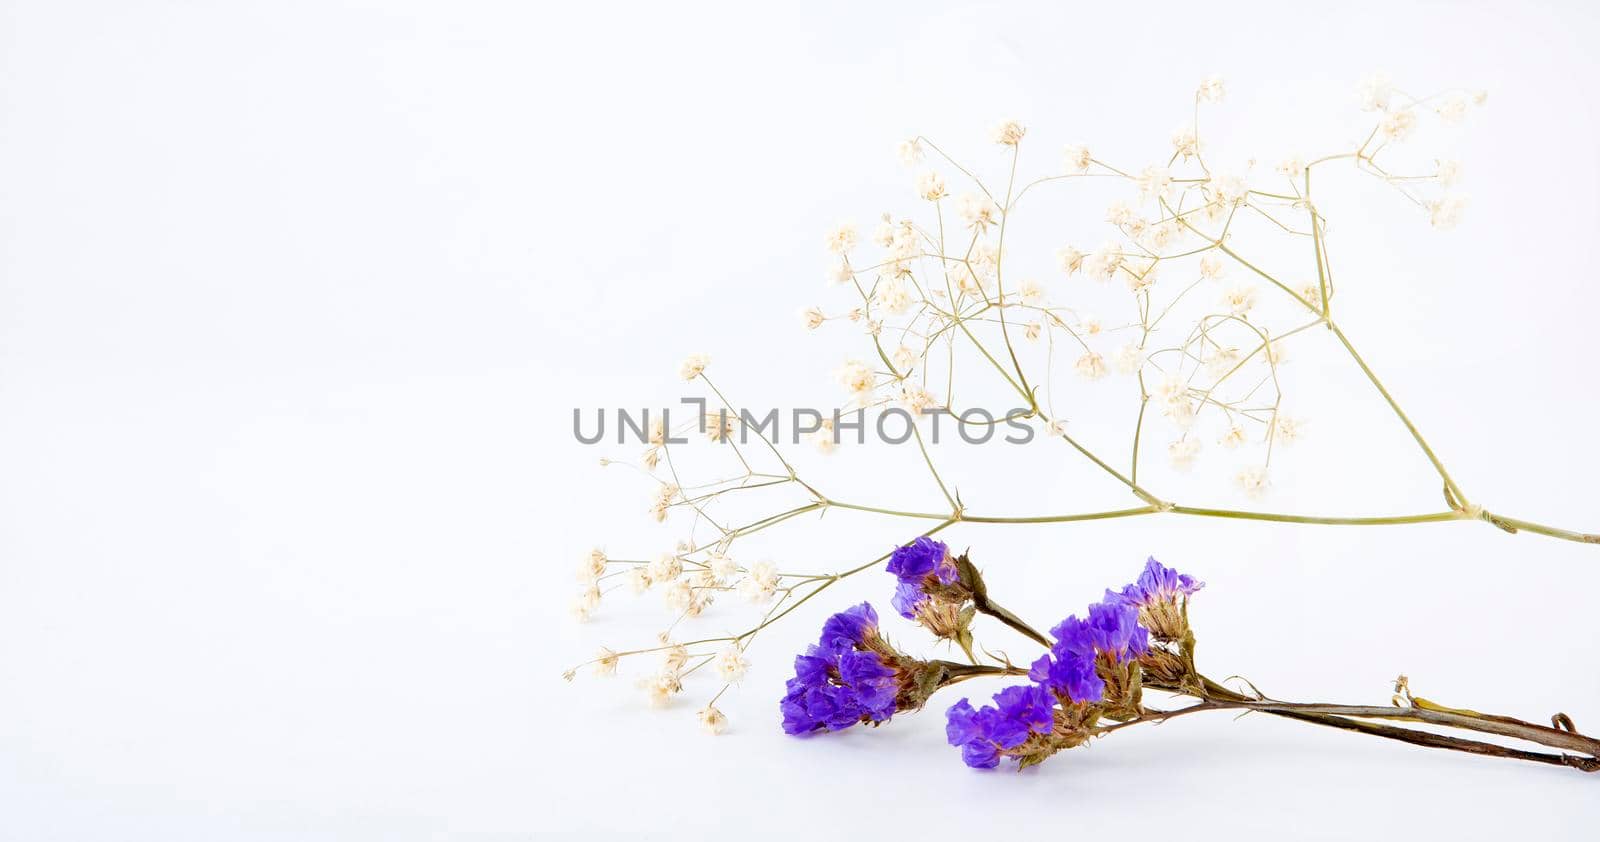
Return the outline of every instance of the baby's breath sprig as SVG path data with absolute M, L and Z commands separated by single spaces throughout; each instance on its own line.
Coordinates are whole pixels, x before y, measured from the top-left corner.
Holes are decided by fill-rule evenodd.
M 1025 182 L 1018 178 L 1023 150 L 1037 141 L 1020 122 L 1004 122 L 991 135 L 1005 158 L 1006 184 L 995 189 L 926 136 L 902 142 L 899 157 L 916 171 L 909 197 L 924 203 L 921 217 L 884 216 L 870 238 L 842 223 L 825 236 L 829 279 L 845 303 L 802 312 L 807 330 L 846 324 L 858 331 L 862 347 L 834 371 L 849 409 L 905 410 L 930 491 L 937 490 L 946 508 L 932 511 L 865 496 L 825 493 L 827 484 L 798 472 L 779 444 L 752 426 L 712 380 L 708 355 L 689 355 L 677 374 L 706 391 L 705 412 L 669 428 L 666 418 L 653 419 L 638 467 L 653 483 L 645 509 L 654 520 L 686 522 L 687 539 L 655 559 L 611 559 L 598 550 L 582 559 L 574 615 L 584 620 L 616 588 L 663 592 L 671 619 L 657 646 L 602 652 L 585 666 L 605 675 L 648 654 L 662 658 L 644 685 L 653 702 L 670 703 L 688 677 L 708 664 L 741 663 L 759 635 L 839 581 L 888 560 L 888 552 L 841 572 L 814 572 L 740 558 L 749 537 L 841 509 L 913 523 L 905 542 L 962 524 L 1036 525 L 1162 514 L 1298 524 L 1391 525 L 1469 520 L 1593 545 L 1600 536 L 1491 512 L 1466 492 L 1343 328 L 1325 218 L 1312 186 L 1345 170 L 1383 182 L 1440 229 L 1457 223 L 1464 209 L 1458 161 L 1416 156 L 1405 149 L 1425 121 L 1451 125 L 1485 102 L 1484 94 L 1453 90 L 1419 99 L 1378 76 L 1363 81 L 1359 94 L 1367 125 L 1349 144 L 1321 157 L 1286 156 L 1268 172 L 1226 172 L 1214 167 L 1202 117 L 1226 95 L 1221 79 L 1208 79 L 1195 91 L 1192 120 L 1173 134 L 1170 156 L 1145 166 L 1118 167 L 1085 146 L 1067 146 L 1054 169 Z M 1443 506 L 1405 514 L 1318 515 L 1178 501 L 1161 492 L 1148 469 L 1152 451 L 1181 471 L 1212 460 L 1225 463 L 1240 495 L 1254 501 L 1272 494 L 1273 455 L 1314 433 L 1316 426 L 1291 410 L 1296 382 L 1284 372 L 1293 345 L 1324 334 L 1350 358 L 1438 475 Z M 939 466 L 922 428 L 929 415 L 951 413 L 966 421 L 984 406 L 972 396 L 998 387 L 1021 408 L 1003 420 L 1031 425 L 1119 485 L 1131 499 L 1087 510 L 1004 514 L 971 508 Z M 1127 188 L 1105 215 L 1111 232 L 1099 246 L 1061 245 L 1056 256 L 1063 279 L 1048 283 L 1018 275 L 1010 258 L 1019 206 L 1040 190 L 1091 181 Z M 1121 454 L 1087 446 L 1059 411 L 1081 382 L 1124 377 L 1136 411 Z M 971 664 L 1004 669 L 1008 664 L 973 648 L 958 587 L 914 615 L 963 650 Z M 743 631 L 673 643 L 674 630 L 737 596 L 764 609 Z M 1063 285 L 1125 287 L 1124 312 L 1108 319 L 1055 298 Z M 698 437 L 727 450 L 738 469 L 706 478 L 686 476 L 678 461 Z M 823 417 L 810 440 L 825 453 L 839 449 L 837 430 Z M 714 734 L 727 724 L 721 712 L 707 705 L 699 719 Z M 739 679 L 718 667 L 723 682 L 712 702 Z M 736 516 L 748 504 L 766 513 L 750 519 Z

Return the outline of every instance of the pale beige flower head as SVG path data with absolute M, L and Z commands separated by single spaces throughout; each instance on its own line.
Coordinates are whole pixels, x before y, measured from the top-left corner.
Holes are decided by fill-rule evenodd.
M 714 662 L 718 673 L 725 682 L 732 683 L 737 682 L 743 678 L 749 666 L 749 662 L 744 658 L 741 650 L 735 645 L 730 645 L 719 652 Z
M 709 363 L 710 359 L 709 355 L 702 353 L 690 354 L 680 365 L 679 374 L 684 381 L 693 379 L 701 374 Z
M 1425 205 L 1429 215 L 1430 224 L 1436 229 L 1446 229 L 1454 227 L 1459 223 L 1467 205 L 1467 200 L 1465 196 L 1455 195 L 1426 202 Z
M 924 151 L 920 138 L 910 138 L 899 143 L 897 149 L 897 155 L 901 162 L 909 166 L 914 165 L 922 160 Z
M 725 714 L 714 706 L 709 704 L 697 712 L 698 720 L 705 731 L 713 736 L 721 734 L 726 729 L 727 721 Z
M 1175 153 L 1185 161 L 1199 154 L 1199 141 L 1194 127 L 1186 125 L 1180 127 L 1173 132 L 1171 140 Z
M 838 254 L 845 254 L 852 250 L 857 244 L 858 240 L 857 232 L 854 226 L 847 223 L 841 223 L 830 232 L 825 242 L 828 251 Z
M 1086 172 L 1093 162 L 1093 158 L 1091 152 L 1087 147 L 1078 145 L 1070 145 L 1064 148 L 1064 164 L 1066 171 L 1070 174 L 1081 174 Z
M 1169 444 L 1168 449 L 1169 460 L 1173 467 L 1181 471 L 1187 471 L 1192 468 L 1201 446 L 1199 438 L 1193 435 L 1187 435 Z
M 1235 484 L 1251 499 L 1263 497 L 1270 486 L 1268 475 L 1265 468 L 1257 467 L 1242 469 L 1235 477 Z
M 1002 145 L 1015 146 L 1020 142 L 1026 132 L 1026 128 L 1014 119 L 1002 123 L 995 128 L 992 134 L 992 139 L 997 143 Z
M 856 360 L 849 360 L 835 371 L 835 378 L 849 392 L 854 396 L 860 396 L 871 392 L 875 384 L 875 376 L 873 370 L 864 363 Z
M 1097 380 L 1105 376 L 1107 368 L 1104 358 L 1099 354 L 1093 351 L 1085 351 L 1076 361 L 1074 367 L 1078 374 L 1090 380 Z

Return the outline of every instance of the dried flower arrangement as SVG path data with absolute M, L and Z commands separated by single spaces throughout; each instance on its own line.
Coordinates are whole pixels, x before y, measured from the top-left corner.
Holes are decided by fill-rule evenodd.
M 653 703 L 669 704 L 692 675 L 711 665 L 722 685 L 697 714 L 713 734 L 727 725 L 715 702 L 746 674 L 749 648 L 762 632 L 846 577 L 884 565 L 898 578 L 893 607 L 965 656 L 962 662 L 912 658 L 886 642 L 869 603 L 832 615 L 817 643 L 799 656 L 779 708 L 785 730 L 795 734 L 835 731 L 921 708 L 942 687 L 978 676 L 1026 676 L 1031 682 L 1006 688 L 980 709 L 963 699 L 948 710 L 948 737 L 971 766 L 990 767 L 1009 757 L 1020 767 L 1130 725 L 1208 710 L 1255 711 L 1426 746 L 1600 770 L 1600 742 L 1578 733 L 1564 713 L 1547 726 L 1437 704 L 1413 695 L 1401 676 L 1389 706 L 1287 703 L 1225 686 L 1197 670 L 1187 608 L 1200 583 L 1151 559 L 1138 580 L 1043 634 L 991 600 L 976 565 L 931 536 L 962 523 L 1033 525 L 1164 514 L 1301 524 L 1388 525 L 1465 521 L 1585 543 L 1600 543 L 1600 537 L 1488 511 L 1465 492 L 1340 326 L 1325 220 L 1313 199 L 1313 177 L 1340 166 L 1388 184 L 1439 228 L 1456 223 L 1466 203 L 1448 192 L 1461 178 L 1456 162 L 1436 160 L 1421 173 L 1399 168 L 1389 160 L 1424 117 L 1456 123 L 1485 96 L 1457 90 L 1419 99 L 1374 76 L 1360 86 L 1371 129 L 1353 147 L 1317 158 L 1284 160 L 1270 176 L 1213 172 L 1198 130 L 1203 109 L 1224 99 L 1222 80 L 1208 79 L 1195 91 L 1194 122 L 1174 133 L 1169 159 L 1143 168 L 1117 168 L 1083 147 L 1069 146 L 1057 171 L 1024 183 L 1016 177 L 1027 130 L 1015 121 L 999 125 L 992 138 L 1010 158 L 1005 189 L 994 190 L 925 137 L 901 143 L 901 159 L 917 168 L 935 159 L 966 187 L 953 196 L 945 173 L 929 167 L 914 178 L 929 219 L 884 219 L 873 238 L 882 256 L 863 261 L 857 229 L 841 225 L 827 236 L 832 281 L 854 299 L 844 312 L 804 311 L 808 329 L 838 320 L 860 327 L 873 363 L 851 360 L 836 372 L 852 411 L 900 416 L 948 510 L 928 511 L 824 493 L 795 469 L 758 420 L 728 400 L 707 374 L 709 357 L 698 353 L 682 362 L 680 377 L 706 387 L 708 411 L 675 428 L 665 412 L 650 425 L 641 470 L 655 486 L 650 512 L 658 522 L 679 511 L 692 521 L 685 541 L 653 560 L 611 557 L 597 548 L 581 563 L 574 615 L 585 620 L 611 589 L 662 590 L 675 620 L 655 643 L 622 651 L 605 650 L 581 667 L 611 675 L 624 659 L 661 658 L 643 685 Z M 1404 428 L 1440 477 L 1442 508 L 1407 515 L 1325 516 L 1178 504 L 1140 478 L 1156 426 L 1172 430 L 1166 457 L 1180 471 L 1195 463 L 1206 439 L 1231 452 L 1260 454 L 1237 470 L 1234 483 L 1251 499 L 1268 495 L 1273 451 L 1301 438 L 1306 423 L 1283 409 L 1285 344 L 1316 332 L 1331 335 Z M 993 432 L 999 424 L 1039 431 L 1115 481 L 1132 498 L 1125 507 L 1012 516 L 970 510 L 940 472 L 921 425 L 943 414 Z M 1046 184 L 1105 178 L 1130 189 L 1106 214 L 1116 236 L 1091 252 L 1066 245 L 1057 254 L 1065 276 L 1126 287 L 1130 318 L 1111 325 L 1077 307 L 1053 304 L 1047 285 L 1007 275 L 1006 236 L 1022 200 Z M 830 510 L 848 510 L 921 524 L 899 547 L 841 572 L 801 572 L 734 558 L 741 539 Z M 1138 402 L 1127 461 L 1085 445 L 1055 410 L 1057 345 L 1071 349 L 1073 377 L 1100 380 L 1114 372 L 1128 378 Z M 678 641 L 671 632 L 732 592 L 766 608 L 743 632 Z M 979 614 L 995 619 L 1048 650 L 1026 669 L 977 645 L 970 624 Z M 737 470 L 691 483 L 678 463 L 691 428 L 734 456 Z M 1001 415 L 955 401 L 957 369 L 1014 394 L 1018 408 Z M 740 525 L 722 516 L 722 503 L 776 490 L 800 499 Z M 1298 276 L 1274 269 L 1252 249 L 1269 237 L 1285 241 L 1312 266 Z M 1405 726 L 1400 722 L 1528 741 L 1557 751 L 1539 752 Z M 1199 699 L 1195 705 L 1168 710 L 1145 707 L 1143 689 Z M 812 438 L 824 452 L 838 446 L 841 415 L 816 423 Z

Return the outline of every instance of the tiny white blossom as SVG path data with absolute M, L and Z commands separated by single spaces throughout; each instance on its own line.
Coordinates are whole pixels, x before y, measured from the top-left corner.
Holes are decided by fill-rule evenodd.
M 663 596 L 665 602 L 669 609 L 680 611 L 687 609 L 694 601 L 694 592 L 693 587 L 687 579 L 676 579 L 665 589 Z
M 721 734 L 726 728 L 727 716 L 713 705 L 709 705 L 699 710 L 697 714 L 698 720 L 705 731 L 713 736 Z
M 1234 423 L 1219 441 L 1219 444 L 1228 449 L 1234 449 L 1246 442 L 1247 438 L 1246 431 L 1240 426 Z
M 683 566 L 679 557 L 674 553 L 663 553 L 647 565 L 647 572 L 651 582 L 662 582 L 674 580 L 682 574 Z
M 1099 281 L 1110 281 L 1116 277 L 1119 269 L 1123 266 L 1124 259 L 1119 245 L 1109 243 L 1104 245 L 1082 261 L 1082 267 L 1086 275 Z
M 917 163 L 923 159 L 923 148 L 919 138 L 912 138 L 899 142 L 897 149 L 897 155 L 902 162 L 909 166 Z
M 645 566 L 640 565 L 632 568 L 628 573 L 626 577 L 630 590 L 636 594 L 642 593 L 652 586 L 653 580 Z
M 1120 228 L 1127 229 L 1132 228 L 1140 232 L 1147 224 L 1137 213 L 1133 207 L 1126 201 L 1118 200 L 1108 207 L 1105 218 L 1107 222 Z
M 675 669 L 667 669 L 647 679 L 642 683 L 648 699 L 652 707 L 664 707 L 670 704 L 673 696 L 683 690 L 680 677 Z
M 1243 179 L 1231 174 L 1224 174 L 1212 178 L 1209 185 L 1217 201 L 1228 207 L 1235 206 L 1244 202 L 1248 196 L 1248 188 Z
M 1235 484 L 1251 498 L 1259 498 L 1265 494 L 1270 484 L 1266 470 L 1261 467 L 1242 469 L 1235 477 Z
M 1183 161 L 1195 156 L 1199 153 L 1199 143 L 1195 128 L 1186 125 L 1180 127 L 1173 132 L 1171 140 L 1175 152 Z
M 818 451 L 824 454 L 831 454 L 836 449 L 839 442 L 834 435 L 832 419 L 825 418 L 821 422 L 820 428 L 811 434 L 811 441 Z
M 1128 267 L 1124 266 L 1124 277 L 1128 287 L 1131 291 L 1136 293 L 1153 285 L 1158 280 L 1158 263 L 1153 262 L 1141 272 L 1137 272 Z
M 1064 165 L 1067 172 L 1078 174 L 1085 173 L 1093 162 L 1092 154 L 1086 146 L 1071 145 L 1065 148 L 1064 159 Z
M 1441 186 L 1447 188 L 1455 186 L 1461 179 L 1462 167 L 1459 161 L 1453 160 L 1439 160 L 1437 164 L 1436 179 Z
M 741 650 L 735 645 L 730 645 L 719 652 L 715 660 L 715 667 L 724 681 L 731 683 L 739 681 L 745 674 L 749 665 L 748 661 L 743 658 Z
M 1264 362 L 1274 366 L 1284 364 L 1288 358 L 1288 354 L 1284 338 L 1264 342 L 1262 358 Z
M 1096 316 L 1088 314 L 1080 314 L 1079 323 L 1079 328 L 1081 333 L 1087 336 L 1095 336 L 1101 334 L 1104 329 L 1104 325 L 1101 319 Z
M 855 247 L 858 241 L 858 237 L 855 227 L 847 223 L 841 223 L 830 232 L 826 240 L 826 245 L 829 251 L 839 254 L 846 254 Z
M 1307 164 L 1301 156 L 1294 156 L 1280 162 L 1276 167 L 1276 171 L 1280 174 L 1291 179 L 1298 180 L 1302 178 Z
M 1185 380 L 1174 374 L 1165 374 L 1157 383 L 1151 394 L 1152 398 L 1160 403 L 1168 404 L 1188 399 L 1188 385 Z
M 830 268 L 827 274 L 828 280 L 835 284 L 839 284 L 848 282 L 854 278 L 854 273 L 847 261 L 841 260 Z
M 873 295 L 873 300 L 884 310 L 892 314 L 901 314 L 905 312 L 917 301 L 912 292 L 911 287 L 900 278 L 896 277 L 881 282 Z
M 586 584 L 594 583 L 605 572 L 608 560 L 604 552 L 598 548 L 594 548 L 586 555 L 580 563 L 577 572 L 577 578 L 579 582 Z
M 1018 290 L 1018 294 L 1024 303 L 1036 303 L 1043 299 L 1045 292 L 1045 287 L 1036 279 L 1030 278 L 1023 281 Z
M 1461 93 L 1454 93 L 1446 96 L 1434 106 L 1435 113 L 1447 124 L 1457 124 L 1463 120 L 1469 105 L 1468 97 Z
M 805 326 L 809 330 L 814 330 L 821 326 L 826 319 L 824 313 L 818 308 L 813 306 L 805 309 L 801 314 L 802 320 Z
M 1223 101 L 1225 94 L 1225 81 L 1219 76 L 1214 75 L 1205 79 L 1198 88 L 1197 99 L 1204 102 L 1217 103 Z
M 1380 72 L 1371 74 L 1362 80 L 1358 88 L 1358 94 L 1362 110 L 1369 111 L 1383 110 L 1387 108 L 1393 90 L 1388 75 Z
M 948 195 L 946 184 L 943 176 L 936 172 L 930 171 L 922 174 L 917 181 L 918 195 L 925 200 L 936 201 Z
M 729 579 L 738 572 L 738 563 L 733 559 L 720 553 L 715 553 L 709 557 L 709 567 L 713 575 L 720 579 Z
M 758 604 L 768 602 L 776 593 L 779 581 L 777 569 L 771 562 L 761 561 L 750 566 L 745 578 L 739 583 L 739 591 L 750 600 Z
M 1207 254 L 1199 261 L 1199 269 L 1201 277 L 1210 280 L 1214 280 L 1222 276 L 1224 269 L 1224 265 L 1221 259 L 1211 254 Z
M 1275 443 L 1286 445 L 1292 444 L 1304 437 L 1305 422 L 1301 419 L 1292 418 L 1279 413 L 1275 413 L 1269 429 L 1269 433 Z
M 899 401 L 903 408 L 915 415 L 921 415 L 929 409 L 936 407 L 938 403 L 937 398 L 925 389 L 907 387 L 902 389 Z
M 1099 354 L 1092 351 L 1087 351 L 1077 359 L 1074 367 L 1078 374 L 1090 380 L 1096 380 L 1105 376 L 1107 369 L 1104 358 Z
M 1147 201 L 1155 198 L 1167 198 L 1170 193 L 1172 185 L 1171 172 L 1165 167 L 1151 166 L 1146 168 L 1134 179 L 1139 192 L 1141 200 Z
M 874 230 L 873 242 L 881 247 L 887 248 L 894 243 L 896 226 L 891 214 L 886 212 L 881 215 L 878 227 Z
M 872 392 L 875 382 L 875 378 L 873 370 L 862 362 L 851 360 L 835 371 L 835 377 L 852 395 L 859 396 Z
M 1229 285 L 1225 290 L 1222 299 L 1222 304 L 1235 316 L 1246 316 L 1254 305 L 1256 298 L 1256 289 L 1253 285 L 1238 283 Z
M 601 647 L 598 652 L 592 668 L 595 675 L 600 676 L 609 676 L 615 674 L 620 660 L 619 656 L 613 651 L 605 647 Z
M 968 227 L 983 231 L 990 225 L 997 224 L 1000 214 L 1000 210 L 994 201 L 986 196 L 975 193 L 965 193 L 958 200 L 958 211 Z
M 1114 366 L 1119 374 L 1132 375 L 1139 371 L 1143 362 L 1143 355 L 1137 344 L 1132 341 L 1122 346 L 1116 353 L 1114 357 Z
M 1379 133 L 1387 140 L 1396 142 L 1403 141 L 1410 136 L 1416 125 L 1416 119 L 1415 112 L 1408 108 L 1402 108 L 1386 112 L 1379 125 Z
M 1217 348 L 1206 361 L 1205 366 L 1206 373 L 1213 378 L 1220 378 L 1226 375 L 1236 367 L 1241 361 L 1241 354 L 1237 348 Z
M 1314 310 L 1320 311 L 1321 305 L 1321 291 L 1318 282 L 1308 282 L 1300 287 L 1297 292 L 1298 296 L 1305 302 L 1311 305 Z
M 1016 121 L 1012 120 L 1002 123 L 995 128 L 992 134 L 992 138 L 997 144 L 1014 146 L 1018 144 L 1026 132 L 1026 128 Z
M 1201 444 L 1197 436 L 1187 435 L 1169 444 L 1168 449 L 1169 462 L 1177 469 L 1183 471 L 1191 469 L 1200 450 Z
M 654 519 L 659 523 L 666 520 L 668 510 L 673 504 L 679 493 L 679 489 L 677 485 L 670 483 L 662 483 L 657 489 L 649 510 Z
M 1467 204 L 1467 199 L 1463 196 L 1447 196 L 1437 200 L 1426 202 L 1426 208 L 1429 214 L 1430 224 L 1434 227 L 1440 229 L 1447 229 L 1453 227 L 1459 223 Z
M 1063 271 L 1069 275 L 1074 274 L 1082 268 L 1085 258 L 1085 254 L 1074 247 L 1066 246 L 1057 251 L 1057 259 Z
M 686 381 L 691 380 L 700 375 L 711 361 L 709 355 L 702 353 L 695 353 L 686 358 L 681 364 L 679 370 L 680 377 Z

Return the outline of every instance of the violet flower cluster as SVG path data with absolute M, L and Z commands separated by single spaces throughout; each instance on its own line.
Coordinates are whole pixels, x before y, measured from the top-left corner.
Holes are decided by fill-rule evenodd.
M 881 723 L 895 714 L 900 684 L 896 668 L 883 653 L 886 648 L 878 634 L 878 615 L 869 603 L 862 603 L 830 617 L 825 623 L 819 641 L 795 659 L 795 676 L 786 683 L 787 692 L 780 705 L 784 730 L 791 735 L 842 730 L 862 722 Z
M 945 543 L 923 535 L 907 545 L 897 548 L 892 554 L 886 570 L 897 577 L 898 583 L 890 604 L 906 619 L 917 619 L 917 609 L 929 600 L 928 587 L 949 586 L 959 581 L 959 572 Z
M 1008 687 L 993 696 L 995 704 L 976 709 L 964 698 L 947 710 L 947 737 L 950 744 L 961 749 L 963 761 L 973 768 L 993 768 L 1003 754 L 1040 759 L 1051 751 L 1083 742 L 1099 712 L 1093 706 L 1126 707 L 1137 702 L 1137 683 L 1129 666 L 1150 651 L 1150 631 L 1139 621 L 1146 606 L 1162 606 L 1199 589 L 1203 584 L 1164 566 L 1151 557 L 1137 581 L 1119 592 L 1108 590 L 1104 600 L 1089 606 L 1085 619 L 1070 615 L 1050 631 L 1055 641 L 1048 652 L 1033 663 L 1027 675 L 1035 684 Z M 1035 750 L 1021 751 L 1032 735 L 1041 735 Z

